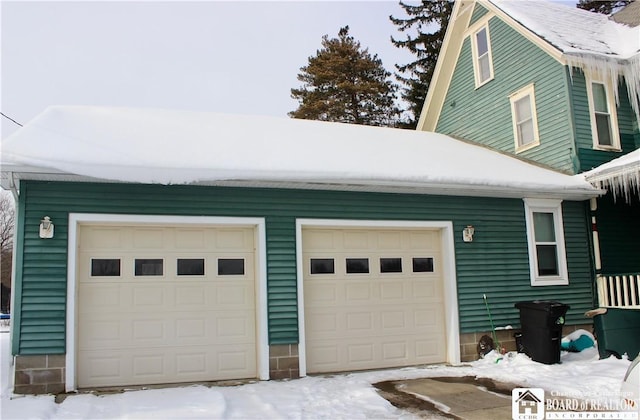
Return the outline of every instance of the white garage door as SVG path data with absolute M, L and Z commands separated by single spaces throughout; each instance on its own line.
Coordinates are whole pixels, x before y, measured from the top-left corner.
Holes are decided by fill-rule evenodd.
M 307 371 L 313 373 L 405 366 L 446 361 L 445 321 L 444 314 L 441 233 L 436 229 L 334 229 L 309 227 L 302 230 Z
M 78 308 L 77 379 L 79 387 L 149 384 L 248 378 L 256 378 L 256 337 L 254 229 L 249 227 L 139 226 L 103 226 L 81 225 L 78 242 Z

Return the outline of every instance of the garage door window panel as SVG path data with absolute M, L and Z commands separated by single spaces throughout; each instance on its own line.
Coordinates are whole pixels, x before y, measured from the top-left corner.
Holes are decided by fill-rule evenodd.
M 205 276 L 205 262 L 204 258 L 197 258 L 195 259 L 177 259 L 177 276 Z
M 240 258 L 231 258 L 227 259 L 218 259 L 218 276 L 239 275 L 245 275 L 245 263 L 244 259 Z
M 421 272 L 434 272 L 434 259 L 430 257 L 424 258 L 418 257 L 412 259 L 412 267 L 414 273 Z
M 91 277 L 119 277 L 121 274 L 121 260 L 114 258 L 112 259 L 91 259 Z
M 369 258 L 346 258 L 346 274 L 369 274 Z
M 402 273 L 402 258 L 380 258 L 380 273 Z
M 310 273 L 315 275 L 318 274 L 335 274 L 335 260 L 332 258 L 310 258 Z
M 140 259 L 136 258 L 134 264 L 134 272 L 135 276 L 163 276 L 164 272 L 164 259 Z

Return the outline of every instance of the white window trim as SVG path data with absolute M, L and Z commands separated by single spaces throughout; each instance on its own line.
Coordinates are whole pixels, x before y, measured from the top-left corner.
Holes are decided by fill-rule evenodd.
M 538 146 L 540 145 L 540 141 L 538 125 L 534 84 L 532 83 L 522 88 L 509 96 L 511 107 L 511 111 L 513 131 L 515 149 L 515 153 L 520 153 Z M 518 128 L 517 124 L 515 103 L 526 96 L 530 96 L 530 100 L 534 137 L 534 141 L 525 145 L 520 145 L 518 139 Z
M 486 23 L 476 28 L 471 34 L 472 55 L 474 72 L 475 88 L 477 89 L 494 79 L 494 73 L 492 53 L 491 42 L 488 21 Z M 490 75 L 486 80 L 482 81 L 480 79 L 480 71 L 478 51 L 476 36 L 483 28 L 486 32 L 489 63 Z
M 587 73 L 585 75 L 590 119 L 593 145 L 594 150 L 613 151 L 621 151 L 620 139 L 617 116 L 617 108 L 613 92 L 614 91 L 610 81 L 605 81 L 591 74 Z M 610 119 L 611 129 L 611 135 L 612 145 L 610 146 L 599 144 L 597 126 L 595 114 L 595 106 L 593 96 L 593 83 L 598 83 L 604 85 Z
M 569 284 L 566 254 L 561 200 L 551 199 L 538 199 L 524 198 L 525 208 L 525 216 L 527 232 L 531 286 L 567 285 Z M 533 219 L 533 212 L 544 212 L 553 213 L 555 234 L 557 247 L 558 265 L 559 274 L 554 276 L 539 276 L 537 270 L 537 258 Z

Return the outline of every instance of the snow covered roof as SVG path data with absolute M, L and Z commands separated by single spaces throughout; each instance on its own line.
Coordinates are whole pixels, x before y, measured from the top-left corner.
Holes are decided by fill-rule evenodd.
M 553 2 L 537 0 L 533 1 L 489 0 L 496 6 L 527 28 L 560 50 L 565 53 L 590 53 L 625 59 L 637 54 L 640 50 L 640 28 L 617 23 L 605 15 Z
M 617 103 L 619 103 L 618 83 L 621 78 L 625 80 L 629 98 L 637 119 L 640 119 L 640 26 L 634 27 L 619 23 L 602 14 L 543 0 L 527 1 L 501 0 L 484 0 L 501 10 L 518 23 L 561 52 L 564 61 L 571 67 L 581 68 L 591 74 L 599 74 L 603 80 L 608 80 L 613 87 Z
M 101 107 L 51 107 L 2 142 L 2 186 L 8 189 L 16 179 L 149 183 L 154 184 L 203 184 L 352 190 L 504 197 L 556 197 L 579 200 L 598 195 L 599 191 L 583 179 L 550 170 L 436 133 L 272 117 L 260 117 L 197 112 Z
M 629 202 L 632 190 L 635 190 L 638 195 L 640 195 L 640 148 L 632 152 L 613 160 L 582 174 L 587 181 L 598 187 L 612 191 L 615 198 L 618 195 L 624 195 L 625 199 Z

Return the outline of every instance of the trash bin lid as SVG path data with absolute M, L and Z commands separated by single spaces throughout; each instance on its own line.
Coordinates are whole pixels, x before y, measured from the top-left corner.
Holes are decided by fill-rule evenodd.
M 543 300 L 536 300 L 532 301 L 527 301 L 517 302 L 514 306 L 518 309 L 525 309 L 545 311 L 549 312 L 553 311 L 562 310 L 569 310 L 570 306 L 557 301 Z

